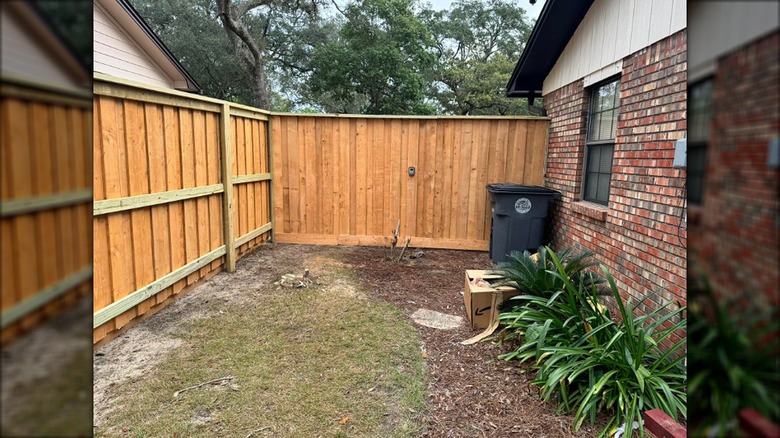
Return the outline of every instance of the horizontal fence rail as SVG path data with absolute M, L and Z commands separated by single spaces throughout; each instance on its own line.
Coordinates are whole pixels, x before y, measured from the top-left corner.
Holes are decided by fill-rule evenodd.
M 0 84 L 2 126 L 0 184 L 0 244 L 2 248 L 0 324 L 4 344 L 35 327 L 45 319 L 59 314 L 89 292 L 92 280 L 91 212 L 92 114 L 91 94 L 86 91 L 63 89 L 3 75 Z

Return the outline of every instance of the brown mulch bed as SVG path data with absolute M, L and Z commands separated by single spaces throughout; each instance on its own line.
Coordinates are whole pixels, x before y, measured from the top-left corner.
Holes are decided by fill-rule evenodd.
M 556 414 L 554 404 L 540 401 L 538 388 L 530 385 L 530 376 L 520 373 L 517 364 L 498 359 L 498 355 L 507 350 L 508 346 L 502 346 L 488 340 L 474 345 L 464 346 L 459 342 L 478 334 L 481 330 L 472 330 L 467 324 L 454 330 L 438 330 L 418 325 L 427 355 L 429 382 L 428 412 L 421 420 L 426 429 L 425 437 L 497 437 L 516 436 L 539 437 L 581 437 L 596 436 L 605 423 L 602 417 L 593 428 L 586 422 L 578 432 L 572 432 L 572 416 Z M 492 264 L 487 252 L 424 249 L 424 257 L 396 263 L 388 259 L 388 248 L 349 247 L 343 249 L 343 258 L 370 297 L 392 303 L 410 314 L 420 307 L 466 318 L 465 308 L 461 292 L 464 286 L 464 270 L 469 269 L 489 269 Z

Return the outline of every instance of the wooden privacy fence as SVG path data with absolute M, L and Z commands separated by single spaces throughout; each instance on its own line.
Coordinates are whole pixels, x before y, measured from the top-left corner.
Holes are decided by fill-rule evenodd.
M 3 76 L 0 115 L 2 119 L 0 205 L 2 238 L 2 296 L 1 309 L 2 339 L 4 344 L 46 317 L 53 316 L 91 291 L 92 267 L 91 226 L 91 202 L 92 146 L 90 132 L 92 128 L 91 93 L 59 89 Z
M 232 272 L 237 257 L 272 238 L 279 242 L 369 245 L 385 245 L 400 218 L 400 237 L 411 237 L 413 246 L 487 250 L 491 218 L 484 185 L 493 182 L 542 183 L 548 119 L 528 117 L 383 117 L 274 114 L 232 103 L 96 74 L 94 88 L 94 341 L 98 342 L 136 318 L 154 313 L 187 289 L 224 268 Z
M 368 245 L 387 245 L 399 218 L 401 222 L 399 238 L 412 237 L 411 246 L 423 247 L 488 250 L 491 214 L 485 185 L 496 182 L 513 182 L 540 186 L 543 181 L 548 119 L 535 117 L 424 117 L 287 114 L 272 114 L 270 118 L 274 172 L 275 242 Z
M 96 74 L 94 88 L 95 121 L 94 126 L 94 341 L 99 341 L 134 318 L 154 313 L 184 289 L 222 269 L 234 270 L 236 258 L 271 237 L 271 174 L 268 144 L 267 113 L 253 108 L 177 91 L 142 85 Z

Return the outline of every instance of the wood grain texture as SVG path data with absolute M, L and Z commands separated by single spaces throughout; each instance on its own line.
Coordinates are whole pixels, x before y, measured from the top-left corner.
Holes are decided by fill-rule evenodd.
M 273 142 L 275 206 L 276 221 L 281 224 L 276 231 L 283 241 L 306 242 L 305 236 L 312 236 L 313 240 L 330 243 L 357 242 L 378 242 L 389 237 L 399 218 L 401 222 L 400 238 L 410 237 L 430 247 L 448 247 L 487 248 L 490 229 L 490 209 L 485 185 L 497 182 L 511 182 L 542 185 L 547 120 L 528 118 L 431 118 L 427 119 L 364 117 L 330 117 L 302 115 L 271 114 L 270 122 L 275 134 Z M 415 167 L 415 176 L 408 176 L 408 167 Z
M 94 196 L 101 214 L 92 219 L 90 207 L 78 213 L 62 214 L 64 228 L 72 228 L 75 216 L 90 220 L 95 243 L 95 277 L 94 310 L 100 316 L 92 338 L 99 343 L 168 302 L 178 294 L 224 267 L 226 261 L 236 258 L 222 255 L 197 264 L 197 268 L 179 276 L 170 275 L 221 248 L 222 253 L 244 254 L 270 239 L 271 188 L 267 121 L 264 115 L 224 102 L 218 112 L 196 105 L 178 105 L 185 96 L 177 95 L 175 100 L 123 98 L 124 94 L 108 92 L 112 84 L 102 84 L 106 92 L 95 96 L 96 122 L 94 128 L 94 182 L 98 189 Z M 38 186 L 45 192 L 61 187 L 77 189 L 79 178 L 55 173 L 55 179 Z M 59 259 L 53 266 L 35 266 L 57 273 L 68 270 L 70 265 Z M 57 128 L 63 123 L 63 113 L 46 114 L 47 123 Z M 74 163 L 72 167 L 81 176 L 89 166 Z M 69 159 L 79 161 L 92 154 L 80 153 Z M 33 233 L 37 251 L 41 251 L 40 236 Z M 38 132 L 45 144 L 52 143 L 45 132 Z M 53 237 L 54 241 L 68 241 L 62 233 Z M 62 151 L 54 150 L 51 157 L 66 156 Z M 2 232 L 13 235 L 11 224 Z M 130 299 L 137 291 L 147 291 Z M 83 136 L 73 135 L 74 142 Z M 24 135 L 33 135 L 29 128 Z M 117 308 L 116 302 L 126 303 Z M 39 152 L 32 157 L 44 156 Z
M 194 105 L 176 105 L 187 96 L 176 94 L 176 100 L 140 99 L 138 95 L 108 92 L 95 96 L 94 158 L 95 200 L 108 201 L 140 195 L 158 196 L 163 193 L 222 185 L 222 190 L 185 200 L 167 197 L 160 203 L 97 215 L 92 225 L 95 242 L 95 311 L 99 311 L 161 279 L 173 278 L 167 286 L 143 298 L 123 301 L 134 305 L 111 313 L 112 318 L 94 329 L 96 343 L 163 305 L 213 273 L 271 238 L 272 230 L 281 242 L 369 245 L 386 245 L 397 220 L 401 220 L 400 238 L 412 237 L 412 246 L 477 250 L 487 250 L 490 218 L 485 185 L 494 181 L 542 184 L 547 120 L 539 118 L 354 117 L 265 114 L 224 102 L 219 111 Z M 75 190 L 88 165 L 80 166 L 87 154 L 70 157 L 78 175 L 55 174 L 54 180 L 30 186 L 28 195 L 58 191 L 60 186 Z M 71 228 L 78 218 L 89 217 L 89 207 L 45 219 L 35 215 L 33 222 L 54 222 L 52 241 L 67 242 L 62 230 Z M 226 255 L 203 264 L 180 279 L 170 274 L 225 245 Z M 31 136 L 52 147 L 49 133 L 28 129 L 12 134 L 25 143 Z M 46 270 L 52 278 L 71 268 L 70 263 L 60 260 L 49 266 L 35 264 L 33 269 Z M 63 124 L 63 112 L 35 114 L 56 129 Z M 41 242 L 49 237 L 33 231 L 23 244 L 44 252 Z M 1 232 L 13 236 L 29 225 L 10 223 Z M 16 185 L 27 183 L 23 174 L 2 177 Z M 5 282 L 19 290 L 26 290 L 16 276 Z M 45 154 L 35 149 L 26 152 L 31 162 Z M 79 135 L 74 132 L 72 144 L 78 143 Z M 58 148 L 50 155 L 65 156 Z M 415 176 L 408 175 L 409 167 L 415 167 Z M 23 269 L 15 264 L 3 270 Z M 39 284 L 25 286 L 34 292 Z
M 5 93 L 7 84 L 3 81 L 3 96 L 0 102 L 0 118 L 3 128 L 0 134 L 0 200 L 3 206 L 3 214 L 0 220 L 0 247 L 2 257 L 0 310 L 3 314 L 1 338 L 4 344 L 34 328 L 41 322 L 58 314 L 73 304 L 77 295 L 82 296 L 86 286 L 92 283 L 92 234 L 84 232 L 92 227 L 92 220 L 88 214 L 92 188 L 91 167 L 85 160 L 92 160 L 91 121 L 92 106 L 80 96 L 61 95 L 54 91 L 38 93 L 24 85 L 15 85 L 15 93 Z

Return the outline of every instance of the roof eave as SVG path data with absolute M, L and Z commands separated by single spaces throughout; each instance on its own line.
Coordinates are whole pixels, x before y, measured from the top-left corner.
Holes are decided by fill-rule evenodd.
M 562 52 L 587 13 L 594 0 L 547 0 L 533 29 L 524 50 L 514 69 L 506 88 L 506 97 L 540 97 L 544 81 Z
M 171 63 L 182 75 L 187 83 L 187 87 L 175 87 L 175 89 L 201 94 L 203 90 L 199 84 L 177 59 L 170 50 L 148 24 L 128 0 L 116 0 L 117 2 L 138 25 Z

